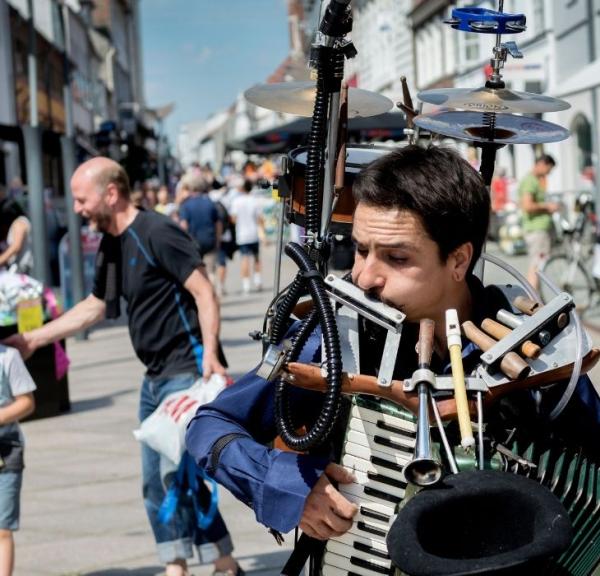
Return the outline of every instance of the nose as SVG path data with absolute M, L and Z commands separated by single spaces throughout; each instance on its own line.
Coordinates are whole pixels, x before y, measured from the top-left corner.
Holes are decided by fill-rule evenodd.
M 352 275 L 354 284 L 365 291 L 379 290 L 385 286 L 385 278 L 375 257 L 369 255 L 367 258 L 361 261 L 355 261 Z

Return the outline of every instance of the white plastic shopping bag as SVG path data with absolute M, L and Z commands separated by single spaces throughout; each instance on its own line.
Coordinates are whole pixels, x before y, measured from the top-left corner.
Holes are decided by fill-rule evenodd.
M 212 402 L 226 386 L 227 382 L 225 377 L 214 373 L 209 380 L 199 379 L 190 388 L 171 394 L 164 399 L 154 412 L 142 422 L 139 429 L 133 431 L 135 438 L 145 443 L 153 449 L 158 452 L 173 465 L 168 468 L 176 468 L 185 449 L 185 436 L 187 425 L 195 414 L 199 406 Z

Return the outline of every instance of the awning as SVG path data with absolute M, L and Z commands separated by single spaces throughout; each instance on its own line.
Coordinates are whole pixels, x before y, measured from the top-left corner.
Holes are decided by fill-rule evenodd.
M 311 127 L 311 118 L 302 117 L 292 121 L 286 124 L 271 128 L 251 135 L 242 140 L 228 142 L 226 147 L 230 150 L 240 150 L 247 154 L 268 154 L 285 152 L 305 144 Z M 406 123 L 403 113 L 387 113 L 365 118 L 351 118 L 348 122 L 348 142 L 373 142 L 390 140 L 399 141 L 405 139 L 404 130 Z

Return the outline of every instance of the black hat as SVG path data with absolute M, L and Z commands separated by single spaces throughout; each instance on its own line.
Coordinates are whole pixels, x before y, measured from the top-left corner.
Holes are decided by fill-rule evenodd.
M 533 480 L 505 472 L 489 471 L 471 471 L 448 476 L 435 487 L 423 489 L 407 502 L 400 511 L 387 536 L 388 551 L 394 565 L 409 576 L 454 576 L 476 574 L 540 574 L 541 566 L 546 563 L 548 558 L 566 549 L 573 538 L 573 530 L 567 513 L 560 501 L 551 491 Z

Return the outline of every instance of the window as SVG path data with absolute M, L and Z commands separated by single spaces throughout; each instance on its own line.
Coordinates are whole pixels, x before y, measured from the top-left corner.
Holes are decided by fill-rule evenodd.
M 572 124 L 571 130 L 575 138 L 577 149 L 577 163 L 579 171 L 581 172 L 586 168 L 592 165 L 592 134 L 591 125 L 584 114 L 578 113 Z
M 479 62 L 480 58 L 479 39 L 479 35 L 475 33 L 464 33 L 460 36 L 463 38 L 463 55 L 465 63 L 470 64 Z

